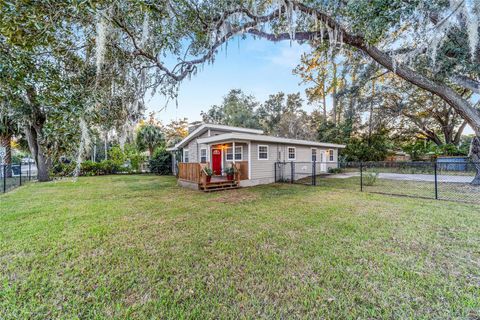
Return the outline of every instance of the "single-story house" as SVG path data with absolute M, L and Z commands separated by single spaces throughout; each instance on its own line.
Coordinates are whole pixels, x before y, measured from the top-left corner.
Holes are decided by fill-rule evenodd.
M 303 140 L 284 138 L 266 135 L 261 130 L 212 124 L 202 124 L 172 148 L 166 149 L 179 155 L 173 158 L 173 171 L 178 177 L 179 184 L 188 187 L 204 189 L 207 183 L 203 177 L 205 173 L 204 168 L 209 167 L 214 171 L 214 177 L 209 184 L 216 185 L 225 184 L 230 187 L 250 186 L 275 182 L 275 164 L 279 162 L 292 162 L 310 164 L 314 162 L 318 164 L 318 173 L 327 172 L 328 168 L 337 167 L 338 163 L 338 150 L 345 147 L 344 145 Z M 224 173 L 225 169 L 232 166 L 236 168 L 237 175 L 234 182 L 227 183 Z M 181 158 L 180 162 L 175 158 Z

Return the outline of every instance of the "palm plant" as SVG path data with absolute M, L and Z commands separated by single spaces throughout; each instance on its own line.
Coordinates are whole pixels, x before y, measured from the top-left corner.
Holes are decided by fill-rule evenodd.
M 136 141 L 138 149 L 143 151 L 148 150 L 150 158 L 151 158 L 155 149 L 165 143 L 164 135 L 161 129 L 158 125 L 149 123 L 142 125 L 139 129 L 137 133 Z

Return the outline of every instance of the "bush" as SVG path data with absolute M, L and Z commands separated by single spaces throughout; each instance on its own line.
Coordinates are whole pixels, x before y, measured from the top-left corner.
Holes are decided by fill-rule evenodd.
M 98 164 L 100 168 L 101 174 L 113 174 L 121 172 L 130 172 L 130 169 L 124 166 L 122 161 L 114 160 L 104 160 L 99 163 Z
M 130 166 L 132 170 L 137 172 L 140 171 L 141 164 L 145 162 L 145 156 L 141 154 L 133 144 L 126 144 L 124 150 L 125 148 L 125 153 L 127 161 L 129 161 Z
M 171 167 L 172 163 L 171 154 L 164 149 L 166 148 L 157 148 L 149 162 L 151 172 L 160 175 L 167 175 L 171 174 Z
M 114 145 L 108 152 L 108 159 L 119 163 L 123 163 L 127 160 L 127 156 L 126 155 L 118 145 Z
M 75 164 L 74 162 L 66 163 L 61 162 L 54 165 L 52 171 L 53 176 L 62 177 L 68 176 L 72 174 L 75 168 Z
M 99 164 L 99 163 L 88 160 L 87 160 L 83 162 L 82 161 L 81 166 L 80 175 L 85 176 L 93 176 L 101 174 L 101 168 Z
M 94 176 L 111 174 L 120 173 L 129 173 L 132 171 L 127 167 L 121 162 L 113 160 L 104 160 L 100 162 L 96 162 L 88 160 L 81 162 L 80 175 L 83 176 Z M 53 175 L 59 177 L 71 176 L 76 166 L 76 162 L 71 162 L 69 163 L 59 163 L 54 166 L 52 172 Z
M 329 168 L 328 171 L 329 173 L 334 174 L 338 174 L 343 172 L 343 169 L 341 168 Z
M 364 172 L 363 175 L 363 185 L 369 186 L 373 186 L 376 183 L 379 173 L 375 171 L 370 171 L 368 172 Z

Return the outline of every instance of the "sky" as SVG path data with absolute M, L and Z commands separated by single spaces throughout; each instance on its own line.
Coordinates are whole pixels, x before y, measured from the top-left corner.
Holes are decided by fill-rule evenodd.
M 305 99 L 305 89 L 309 86 L 300 84 L 301 80 L 299 76 L 293 75 L 292 71 L 299 62 L 302 54 L 311 50 L 307 44 L 290 43 L 287 41 L 275 43 L 264 40 L 256 40 L 250 37 L 244 40 L 233 39 L 229 42 L 226 53 L 225 48 L 217 54 L 214 64 L 207 65 L 189 80 L 185 80 L 180 86 L 177 109 L 175 102 L 171 101 L 165 109 L 166 99 L 160 95 L 152 97 L 147 96 L 147 112 L 156 111 L 156 118 L 166 123 L 172 120 L 187 117 L 189 121 L 201 120 L 200 112 L 208 110 L 210 106 L 221 103 L 223 97 L 232 89 L 241 89 L 247 94 L 253 95 L 260 102 L 266 100 L 270 94 L 274 94 L 280 91 L 287 93 L 301 93 Z M 304 110 L 310 111 L 314 108 L 306 104 Z

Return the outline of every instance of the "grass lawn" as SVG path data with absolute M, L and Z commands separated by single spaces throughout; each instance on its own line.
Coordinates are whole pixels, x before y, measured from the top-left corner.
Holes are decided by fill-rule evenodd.
M 91 318 L 291 318 L 480 318 L 480 206 L 473 205 L 371 194 L 328 186 L 272 185 L 207 194 L 177 187 L 173 177 L 141 176 L 82 177 L 76 184 L 69 181 L 30 184 L 0 196 L 0 319 Z
M 381 178 L 377 178 L 373 185 L 368 185 L 364 184 L 363 190 L 367 192 L 415 197 L 435 199 L 435 182 L 403 180 L 397 180 Z M 474 186 L 467 183 L 438 182 L 438 199 L 445 200 L 457 201 L 480 204 L 480 186 Z M 316 182 L 317 186 L 339 189 L 346 189 L 356 191 L 360 191 L 360 177 L 341 178 L 337 178 L 321 176 L 317 176 Z M 309 185 L 312 183 L 311 177 L 308 177 L 294 182 Z

